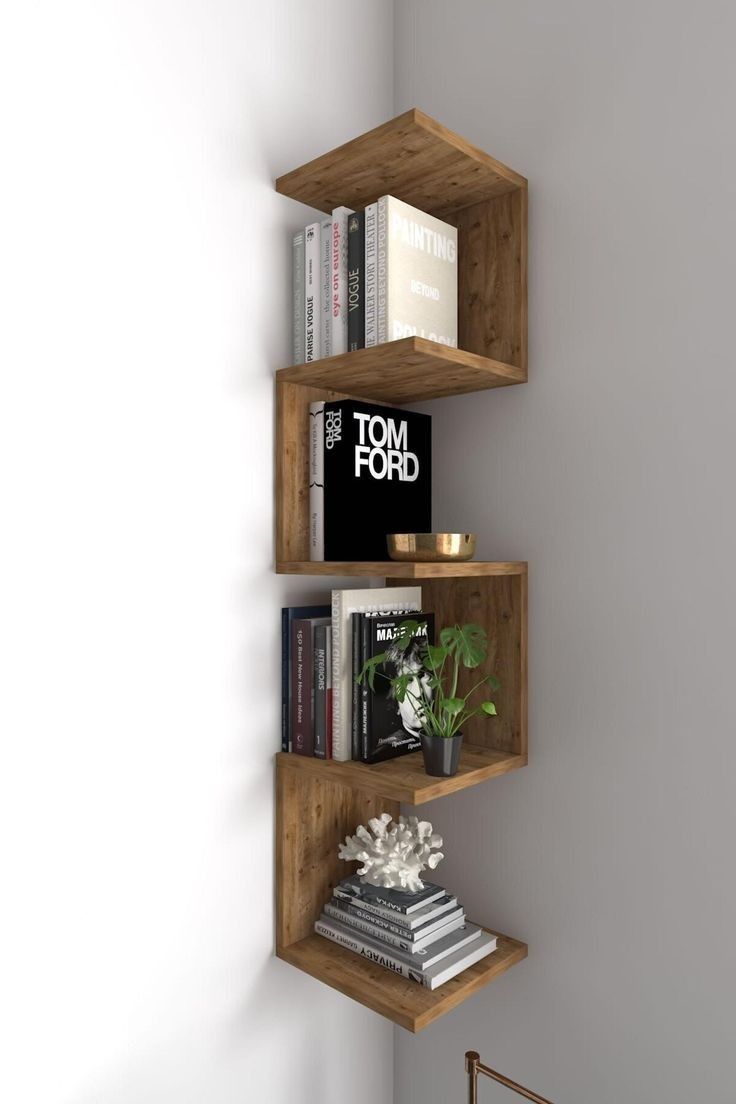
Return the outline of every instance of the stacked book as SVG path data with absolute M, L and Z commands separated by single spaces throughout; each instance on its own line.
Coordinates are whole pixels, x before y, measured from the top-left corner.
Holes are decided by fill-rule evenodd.
M 387 194 L 358 212 L 339 206 L 329 217 L 309 224 L 293 236 L 293 357 L 298 364 L 410 336 L 418 336 L 457 348 L 457 228 Z
M 466 920 L 464 911 L 456 898 L 437 885 L 425 883 L 425 888 L 417 893 L 371 886 L 354 876 L 341 881 L 314 927 L 318 934 L 391 971 L 431 989 L 436 989 L 469 967 L 492 953 L 496 948 L 496 937 Z
M 434 613 L 422 611 L 421 586 L 332 590 L 331 604 L 282 609 L 282 751 L 344 761 L 355 759 L 371 764 L 421 749 L 417 718 L 409 700 L 399 704 L 390 692 L 389 678 L 410 669 L 414 680 L 410 686 L 415 698 L 429 694 L 426 671 L 419 660 L 423 641 L 434 642 Z M 367 658 L 386 652 L 387 660 L 376 677 L 372 690 L 365 680 L 360 686 L 356 680 Z M 421 626 L 406 653 L 392 654 L 391 645 L 407 620 L 415 621 Z

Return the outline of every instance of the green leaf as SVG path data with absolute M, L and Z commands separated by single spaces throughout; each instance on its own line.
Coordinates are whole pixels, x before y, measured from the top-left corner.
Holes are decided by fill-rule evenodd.
M 482 626 L 472 623 L 462 626 L 457 625 L 442 630 L 440 637 L 442 643 L 450 652 L 455 654 L 458 661 L 467 668 L 476 668 L 483 662 L 487 654 L 487 635 Z
M 450 654 L 448 648 L 440 646 L 427 645 L 426 651 L 431 665 L 435 668 L 439 668 L 448 656 Z
M 465 699 L 461 698 L 445 698 L 442 703 L 442 710 L 452 716 L 454 716 L 461 712 L 465 704 Z
M 491 675 L 486 680 L 487 683 L 491 690 L 496 691 L 500 688 L 500 682 L 495 676 Z
M 497 715 L 497 711 L 494 703 L 490 701 L 485 701 L 480 704 L 480 709 L 485 713 L 489 715 Z

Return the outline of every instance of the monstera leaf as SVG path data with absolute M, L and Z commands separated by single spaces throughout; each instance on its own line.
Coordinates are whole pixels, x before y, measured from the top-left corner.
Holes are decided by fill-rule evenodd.
M 441 643 L 465 668 L 476 668 L 483 662 L 487 654 L 487 635 L 482 626 L 471 623 L 461 626 L 457 625 L 443 629 L 440 634 Z

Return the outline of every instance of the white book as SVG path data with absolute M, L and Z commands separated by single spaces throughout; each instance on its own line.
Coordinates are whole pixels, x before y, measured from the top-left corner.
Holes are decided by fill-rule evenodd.
M 346 761 L 352 759 L 352 649 L 351 618 L 352 612 L 388 612 L 399 609 L 409 612 L 421 611 L 421 587 L 409 587 L 369 588 L 332 591 L 332 614 L 333 758 L 338 761 Z
M 320 359 L 321 329 L 321 299 L 320 254 L 321 227 L 319 221 L 308 225 L 305 230 L 305 363 Z
M 300 364 L 304 363 L 305 349 L 305 331 L 304 318 L 305 296 L 305 232 L 301 230 L 294 234 L 292 243 L 293 249 L 293 364 Z
M 321 315 L 321 357 L 327 357 L 331 355 L 331 336 L 332 332 L 331 319 L 331 250 L 332 218 L 323 219 L 321 224 L 320 239 Z
M 377 203 L 371 203 L 365 209 L 365 347 L 377 345 Z
M 377 340 L 379 344 L 409 336 L 418 336 L 456 348 L 458 339 L 457 322 L 457 287 L 458 269 L 456 228 L 392 196 L 383 196 L 378 201 L 377 238 Z
M 310 561 L 324 561 L 324 401 L 310 402 L 309 414 L 310 449 L 309 454 L 309 506 L 310 528 Z
M 364 958 L 432 990 L 437 988 L 494 951 L 497 944 L 497 938 L 484 931 L 468 945 L 443 958 L 432 966 L 422 969 L 411 964 L 391 948 L 377 946 L 359 933 L 351 931 L 330 918 L 324 916 L 315 922 L 315 932 L 327 938 Z
M 354 212 L 350 209 L 341 205 L 332 211 L 331 279 L 331 302 L 332 316 L 331 351 L 333 356 L 347 352 L 348 348 L 347 330 L 348 322 L 347 299 L 347 217 Z

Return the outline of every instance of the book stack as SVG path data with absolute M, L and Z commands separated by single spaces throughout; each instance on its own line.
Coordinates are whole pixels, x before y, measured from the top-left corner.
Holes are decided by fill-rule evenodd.
M 355 875 L 340 882 L 315 925 L 316 933 L 384 968 L 431 989 L 436 989 L 496 949 L 497 938 L 466 919 L 464 911 L 456 898 L 437 885 L 426 883 L 424 889 L 417 893 L 376 887 L 364 883 Z
M 282 609 L 282 751 L 341 761 L 355 759 L 371 764 L 421 749 L 417 718 L 410 700 L 399 704 L 391 694 L 388 680 L 377 675 L 372 691 L 366 682 L 358 687 L 356 680 L 367 658 L 391 650 L 391 643 L 408 619 L 415 620 L 423 626 L 417 636 L 434 641 L 434 614 L 421 611 L 421 588 L 417 586 L 332 590 L 330 604 Z M 410 665 L 415 681 L 410 684 L 416 698 L 427 695 L 427 673 L 417 659 L 418 649 L 409 648 L 406 655 L 388 658 L 382 669 L 388 677 L 398 673 L 400 663 Z
M 337 207 L 329 218 L 311 223 L 293 236 L 293 358 L 298 364 L 410 336 L 418 336 L 457 348 L 457 232 L 456 228 L 388 194 L 360 211 Z

